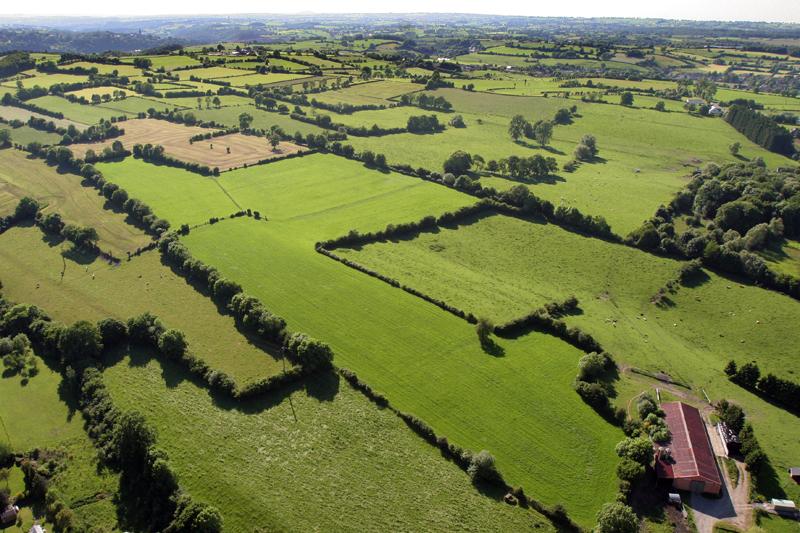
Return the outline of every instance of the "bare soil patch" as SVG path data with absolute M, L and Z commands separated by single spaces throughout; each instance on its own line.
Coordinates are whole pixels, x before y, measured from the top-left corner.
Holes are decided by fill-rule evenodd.
M 17 120 L 27 122 L 30 117 L 34 117 L 39 119 L 43 119 L 48 122 L 53 122 L 56 126 L 66 128 L 72 125 L 81 130 L 87 129 L 85 124 L 66 119 L 59 119 L 17 107 L 11 106 L 0 106 L 0 117 L 8 121 Z
M 216 167 L 223 171 L 257 163 L 266 159 L 283 157 L 306 149 L 290 142 L 281 142 L 274 151 L 265 138 L 235 133 L 192 143 L 188 141 L 195 135 L 208 133 L 213 130 L 152 119 L 131 119 L 120 124 L 126 133 L 115 139 L 110 139 L 99 143 L 77 144 L 69 146 L 75 155 L 83 157 L 87 150 L 91 149 L 98 153 L 116 140 L 120 140 L 125 148 L 131 150 L 135 144 L 150 144 L 163 146 L 167 154 L 179 160 L 206 165 L 212 169 Z

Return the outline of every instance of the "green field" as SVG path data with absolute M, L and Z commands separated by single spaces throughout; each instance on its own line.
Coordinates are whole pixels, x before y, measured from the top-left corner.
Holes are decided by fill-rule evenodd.
M 319 101 L 330 104 L 371 105 L 388 105 L 392 103 L 390 99 L 404 94 L 421 90 L 424 86 L 401 81 L 390 81 L 386 80 L 357 84 L 337 90 L 325 91 L 312 96 Z
M 46 241 L 38 227 L 12 228 L 0 237 L 0 275 L 6 296 L 14 301 L 36 304 L 47 310 L 54 319 L 68 324 L 81 319 L 96 320 L 112 316 L 123 320 L 148 310 L 161 318 L 167 327 L 179 329 L 185 333 L 190 351 L 214 368 L 228 373 L 239 385 L 280 372 L 284 366 L 275 349 L 237 331 L 233 317 L 220 313 L 213 301 L 193 288 L 161 263 L 158 251 L 151 251 L 113 268 L 99 260 L 62 258 L 59 249 Z
M 85 61 L 78 61 L 80 62 L 70 63 L 63 68 L 80 68 L 89 69 L 96 68 L 99 74 L 105 74 L 109 75 L 115 73 L 119 76 L 137 76 L 142 75 L 142 71 L 139 69 L 131 65 L 119 64 L 121 65 L 108 64 L 104 64 Z
M 661 205 L 667 203 L 685 183 L 684 177 L 694 168 L 710 161 L 733 161 L 727 146 L 734 142 L 741 142 L 743 157 L 763 157 L 770 166 L 785 164 L 788 159 L 769 152 L 750 142 L 722 120 L 694 117 L 684 113 L 662 113 L 649 109 L 627 108 L 619 105 L 589 104 L 561 98 L 522 97 L 470 92 L 454 89 L 441 89 L 431 93 L 443 96 L 464 116 L 467 128 L 450 128 L 435 136 L 435 142 L 423 142 L 418 134 L 405 134 L 382 137 L 351 138 L 350 143 L 360 150 L 368 149 L 385 154 L 391 163 L 403 163 L 438 170 L 449 154 L 459 149 L 482 155 L 486 161 L 515 155 L 535 155 L 554 156 L 561 165 L 569 160 L 581 136 L 588 133 L 595 135 L 600 151 L 598 162 L 582 164 L 574 173 L 560 172 L 554 177 L 531 186 L 533 192 L 557 205 L 564 204 L 574 206 L 587 213 L 604 215 L 617 233 L 624 235 L 637 227 Z M 514 143 L 507 131 L 510 118 L 517 113 L 532 121 L 551 118 L 558 109 L 577 105 L 579 115 L 571 125 L 555 127 L 550 151 L 531 144 Z M 482 184 L 502 190 L 517 184 L 501 178 L 482 178 Z
M 785 373 L 794 363 L 793 345 L 800 340 L 800 331 L 795 327 L 800 305 L 795 299 L 752 286 L 743 285 L 709 273 L 707 281 L 694 288 L 682 287 L 667 306 L 658 307 L 649 300 L 666 281 L 675 277 L 679 264 L 628 247 L 574 234 L 549 224 L 537 224 L 497 215 L 461 227 L 422 234 L 415 239 L 369 245 L 359 250 L 338 250 L 339 254 L 465 310 L 503 322 L 549 302 L 576 295 L 583 313 L 565 320 L 589 332 L 622 363 L 653 371 L 663 371 L 699 390 L 702 386 L 713 399 L 733 397 L 744 406 L 778 472 L 786 469 L 800 450 L 797 440 L 791 437 L 791 413 L 773 407 L 729 382 L 721 370 L 730 358 L 740 361 L 757 360 L 763 372 Z M 783 489 L 796 495 L 800 491 L 782 476 Z
M 178 102 L 172 102 L 168 100 L 160 100 L 144 97 L 130 96 L 124 99 L 100 104 L 94 107 L 106 109 L 118 115 L 136 116 L 140 113 L 145 113 L 152 108 L 161 111 L 181 110 L 184 107 Z
M 34 77 L 21 78 L 18 80 L 10 80 L 4 81 L 0 84 L 2 87 L 17 88 L 19 80 L 24 88 L 31 88 L 35 86 L 39 86 L 45 88 L 49 88 L 54 85 L 64 83 L 78 83 L 88 81 L 88 76 L 57 73 L 53 74 L 46 74 L 35 71 L 26 72 Z
M 15 150 L 0 150 L 0 217 L 12 213 L 20 199 L 25 196 L 30 196 L 38 200 L 43 206 L 43 213 L 58 212 L 66 223 L 72 223 L 95 228 L 100 238 L 98 245 L 103 250 L 112 252 L 115 256 L 120 257 L 150 243 L 152 239 L 141 231 L 126 223 L 126 215 L 109 210 L 104 208 L 106 200 L 95 188 L 82 185 L 82 178 L 74 174 L 60 173 L 40 160 L 27 158 L 25 153 Z
M 235 87 L 240 87 L 260 85 L 268 85 L 281 82 L 294 81 L 300 82 L 304 81 L 307 76 L 303 74 L 279 73 L 272 73 L 268 74 L 249 74 L 242 76 L 236 76 L 229 79 L 225 79 L 225 81 L 230 81 L 231 85 Z M 309 77 L 309 82 L 315 78 Z
M 391 411 L 379 409 L 337 376 L 321 376 L 300 386 L 240 406 L 210 394 L 173 364 L 127 358 L 104 371 L 105 379 L 116 403 L 124 409 L 142 410 L 159 432 L 159 445 L 167 451 L 181 484 L 196 498 L 221 508 L 226 531 L 249 531 L 254 525 L 271 531 L 322 530 L 350 531 L 427 530 L 522 531 L 532 529 L 547 531 L 552 528 L 541 516 L 480 494 L 457 466 L 443 459 L 437 450 L 412 433 Z M 314 512 L 292 502 L 313 502 Z
M 312 156 L 226 173 L 220 180 L 232 196 L 269 217 L 266 224 L 242 218 L 196 229 L 184 240 L 194 253 L 240 283 L 288 321 L 290 327 L 325 340 L 335 349 L 337 364 L 353 369 L 367 382 L 387 395 L 394 405 L 427 421 L 440 433 L 465 447 L 491 450 L 510 483 L 523 485 L 529 494 L 549 504 L 564 502 L 574 518 L 589 525 L 599 505 L 613 494 L 614 444 L 621 435 L 578 399 L 571 386 L 580 352 L 558 340 L 540 333 L 501 343 L 506 356 L 496 358 L 482 351 L 469 324 L 411 296 L 313 252 L 313 242 L 345 233 L 350 229 L 373 230 L 392 222 L 408 221 L 470 203 L 473 199 L 444 188 L 401 176 L 368 171 L 356 163 L 331 156 Z M 556 450 L 551 442 L 562 443 Z
M 140 56 L 151 60 L 152 64 L 152 69 L 155 70 L 162 68 L 169 71 L 179 67 L 192 66 L 201 64 L 195 59 L 185 55 L 177 55 L 155 56 L 149 55 L 147 56 Z M 134 57 L 124 57 L 119 59 L 124 63 L 127 62 L 133 62 Z
M 12 142 L 26 146 L 30 143 L 37 142 L 46 145 L 53 145 L 57 144 L 61 141 L 62 136 L 56 133 L 47 132 L 35 129 L 25 125 L 18 128 L 7 128 L 0 124 L 0 129 L 9 129 Z
M 321 134 L 326 131 L 317 126 L 294 120 L 288 115 L 256 109 L 253 105 L 213 109 L 193 110 L 193 112 L 198 119 L 205 121 L 211 121 L 231 127 L 238 127 L 239 123 L 238 117 L 242 113 L 249 113 L 253 118 L 251 127 L 258 129 L 269 129 L 274 125 L 280 126 L 286 133 L 293 134 L 298 131 L 306 135 L 310 133 Z
M 51 481 L 52 487 L 58 491 L 75 514 L 75 528 L 86 529 L 93 526 L 110 530 L 116 526 L 115 507 L 111 499 L 118 486 L 117 477 L 98 467 L 93 445 L 83 431 L 81 414 L 76 413 L 76 403 L 68 388 L 61 385 L 62 379 L 57 369 L 52 369 L 37 355 L 39 373 L 24 384 L 19 376 L 0 376 L 0 421 L 2 425 L 0 440 L 9 442 L 15 452 L 27 452 L 35 449 L 62 450 L 65 454 L 64 467 Z M 22 527 L 13 526 L 5 531 L 17 532 L 27 532 L 33 524 L 34 518 L 30 509 L 26 508 L 19 514 L 22 518 Z M 19 492 L 23 486 L 21 478 L 17 484 L 12 477 L 11 482 Z M 73 505 L 80 501 L 85 501 L 85 505 Z M 20 470 L 13 469 L 12 474 Z M 12 498 L 17 493 L 12 491 Z
M 30 103 L 37 105 L 50 111 L 63 113 L 64 118 L 89 125 L 97 123 L 102 119 L 109 120 L 113 117 L 124 116 L 134 116 L 135 113 L 117 111 L 98 106 L 85 104 L 73 103 L 59 96 L 47 95 L 30 100 Z
M 97 164 L 96 168 L 102 172 L 105 178 L 126 190 L 131 196 L 142 200 L 149 205 L 158 216 L 167 219 L 174 228 L 184 223 L 192 225 L 207 222 L 210 217 L 221 217 L 229 215 L 240 209 L 227 197 L 214 178 L 201 176 L 183 169 L 146 163 L 139 159 L 128 158 L 120 162 Z

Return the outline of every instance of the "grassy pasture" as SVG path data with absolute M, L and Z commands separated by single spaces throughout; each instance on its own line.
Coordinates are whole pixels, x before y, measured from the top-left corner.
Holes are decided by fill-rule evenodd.
M 37 71 L 27 71 L 34 77 L 24 78 L 19 78 L 19 80 L 9 80 L 1 83 L 0 86 L 17 89 L 18 81 L 20 81 L 24 88 L 31 88 L 35 86 L 39 86 L 45 88 L 49 88 L 54 85 L 64 83 L 76 83 L 88 81 L 88 76 L 58 73 L 50 74 L 40 73 Z
M 480 494 L 457 466 L 442 459 L 438 452 L 414 434 L 392 413 L 377 408 L 336 376 L 315 377 L 304 385 L 240 406 L 209 394 L 178 368 L 166 361 L 161 363 L 128 356 L 105 371 L 105 378 L 115 402 L 125 409 L 141 409 L 159 431 L 159 445 L 167 451 L 181 483 L 194 497 L 220 508 L 226 530 L 235 531 L 258 527 L 270 530 L 335 530 L 339 531 L 438 530 L 522 531 L 538 527 L 547 532 L 551 527 L 541 516 Z M 314 514 L 291 503 L 298 501 L 314 501 Z
M 800 304 L 789 297 L 708 274 L 708 278 L 695 288 L 681 287 L 666 307 L 657 307 L 649 300 L 666 281 L 675 277 L 679 263 L 650 255 L 634 249 L 572 234 L 552 225 L 535 224 L 497 215 L 461 227 L 423 234 L 416 239 L 370 245 L 358 251 L 340 250 L 345 256 L 468 311 L 504 321 L 550 301 L 575 294 L 581 303 L 582 314 L 566 319 L 593 335 L 623 364 L 667 373 L 692 385 L 698 392 L 702 386 L 713 399 L 728 397 L 743 405 L 756 427 L 759 438 L 780 473 L 800 450 L 797 440 L 791 437 L 791 414 L 770 405 L 729 382 L 721 370 L 730 358 L 743 362 L 756 359 L 763 371 L 784 375 L 793 365 L 792 349 L 800 334 L 794 324 Z M 790 495 L 799 493 L 782 476 L 779 481 Z
M 210 79 L 225 78 L 246 75 L 248 74 L 242 70 L 219 66 L 215 66 L 213 67 L 209 67 L 176 71 L 175 73 L 181 81 L 188 80 L 192 77 L 200 79 Z M 229 82 L 233 80 L 225 80 Z
M 107 94 L 109 95 L 113 95 L 113 93 L 119 91 L 119 87 L 113 86 L 100 86 L 96 87 L 89 87 L 68 92 L 65 94 L 77 96 L 78 98 L 83 97 L 87 99 L 87 100 L 91 100 L 91 97 L 95 94 L 102 96 Z
M 131 65 L 121 64 L 117 65 L 97 63 L 85 61 L 76 62 L 68 64 L 65 68 L 80 68 L 89 69 L 96 68 L 99 74 L 104 74 L 109 75 L 116 72 L 118 76 L 139 76 L 143 74 L 142 70 Z
M 774 245 L 758 253 L 767 261 L 770 268 L 775 271 L 791 275 L 796 277 L 800 277 L 800 242 L 785 240 L 780 246 Z
M 342 89 L 326 91 L 313 95 L 318 101 L 333 104 L 341 103 L 355 105 L 388 105 L 390 99 L 404 94 L 421 90 L 423 86 L 407 82 L 392 80 L 384 80 L 357 84 Z
M 420 142 L 420 135 L 406 134 L 383 137 L 351 138 L 349 142 L 360 150 L 368 149 L 385 154 L 391 163 L 404 163 L 438 170 L 451 152 L 462 150 L 482 155 L 486 160 L 506 157 L 538 154 L 555 157 L 561 166 L 569 160 L 582 135 L 590 133 L 596 136 L 602 160 L 583 164 L 573 173 L 560 172 L 552 178 L 530 186 L 533 192 L 555 203 L 572 205 L 587 213 L 604 215 L 617 233 L 626 234 L 651 215 L 660 204 L 668 202 L 684 184 L 683 176 L 697 166 L 713 161 L 733 161 L 727 146 L 734 142 L 741 142 L 744 158 L 763 157 L 770 166 L 785 164 L 787 159 L 762 149 L 737 132 L 722 120 L 694 117 L 682 112 L 661 113 L 650 109 L 629 108 L 617 105 L 583 103 L 561 98 L 522 97 L 462 91 L 457 89 L 440 89 L 431 93 L 444 96 L 465 119 L 466 129 L 450 128 L 434 136 L 435 142 Z M 569 126 L 556 126 L 550 150 L 544 150 L 534 144 L 514 143 L 507 132 L 509 120 L 514 114 L 521 114 L 531 121 L 552 118 L 557 110 L 577 104 L 579 116 Z M 501 178 L 482 178 L 483 183 L 501 190 L 517 184 Z M 642 98 L 634 103 L 650 106 L 656 103 Z
M 38 142 L 44 145 L 51 145 L 58 144 L 61 140 L 62 136 L 56 133 L 45 132 L 24 125 L 18 128 L 10 128 L 0 127 L 0 129 L 10 129 L 12 143 L 17 143 L 25 146 L 32 142 Z
M 102 103 L 95 106 L 116 112 L 120 115 L 135 116 L 141 113 L 145 113 L 152 108 L 160 111 L 179 110 L 183 108 L 178 102 L 173 103 L 168 100 L 160 100 L 148 97 L 128 96 L 127 98 L 120 100 Z
M 120 140 L 126 148 L 132 149 L 135 144 L 158 144 L 163 146 L 167 154 L 183 161 L 194 162 L 224 171 L 230 169 L 301 151 L 301 147 L 289 142 L 281 142 L 274 151 L 264 138 L 235 133 L 192 143 L 188 142 L 193 135 L 208 133 L 209 129 L 187 126 L 166 121 L 150 119 L 132 119 L 122 123 L 126 133 L 119 137 L 96 143 L 72 145 L 72 151 L 81 157 L 89 148 L 98 153 L 115 141 Z
M 305 78 L 309 78 L 309 81 L 316 78 L 307 76 L 303 74 L 281 73 L 270 73 L 268 74 L 247 74 L 243 76 L 236 76 L 224 81 L 230 81 L 231 85 L 235 87 L 242 87 L 260 85 L 270 85 L 275 83 L 288 82 L 302 82 Z
M 55 319 L 68 324 L 78 320 L 97 320 L 111 316 L 123 319 L 145 311 L 158 315 L 168 327 L 179 329 L 186 334 L 189 350 L 214 368 L 226 372 L 240 385 L 282 371 L 283 363 L 272 348 L 264 346 L 270 353 L 261 350 L 262 343 L 238 332 L 233 318 L 222 314 L 207 296 L 199 293 L 162 263 L 158 252 L 150 252 L 113 268 L 98 260 L 62 258 L 59 249 L 46 241 L 38 228 L 12 228 L 0 237 L 2 265 L 0 275 L 4 285 L 4 293 L 10 300 L 40 305 Z
M 193 110 L 193 112 L 198 119 L 205 121 L 211 121 L 231 127 L 238 127 L 239 123 L 238 117 L 242 113 L 248 113 L 254 118 L 251 127 L 258 129 L 269 129 L 276 124 L 290 134 L 299 131 L 305 135 L 309 133 L 320 134 L 326 131 L 320 127 L 291 119 L 290 116 L 258 109 L 252 105 L 216 109 Z
M 66 222 L 94 227 L 100 236 L 99 245 L 101 249 L 113 252 L 118 258 L 149 243 L 151 238 L 136 228 L 126 223 L 126 215 L 104 209 L 105 199 L 93 188 L 81 185 L 81 179 L 78 175 L 60 173 L 40 160 L 28 159 L 25 153 L 15 150 L 0 150 L 0 215 L 10 214 L 23 196 L 31 196 L 45 205 L 43 213 L 56 212 L 60 213 Z
M 73 103 L 61 97 L 52 95 L 47 95 L 30 100 L 30 102 L 41 107 L 54 112 L 63 112 L 64 118 L 87 125 L 91 125 L 98 122 L 102 119 L 109 120 L 113 117 L 136 115 L 134 113 L 117 111 L 99 106 L 95 106 L 86 104 Z
M 160 102 L 167 104 L 172 104 L 176 106 L 180 106 L 192 110 L 196 110 L 198 105 L 197 97 L 182 97 L 178 98 L 168 98 L 154 99 Z M 224 107 L 248 105 L 253 103 L 252 99 L 236 95 L 221 95 L 216 96 L 220 101 L 220 107 Z M 202 96 L 202 105 L 206 107 L 206 98 Z M 211 109 L 215 109 L 212 104 Z
M 116 526 L 115 508 L 111 498 L 118 484 L 116 476 L 98 468 L 93 445 L 84 432 L 80 413 L 76 411 L 76 402 L 68 387 L 63 387 L 60 373 L 46 364 L 42 359 L 36 356 L 39 373 L 25 382 L 18 376 L 0 376 L 0 421 L 2 425 L 0 441 L 8 441 L 15 452 L 26 452 L 37 448 L 62 450 L 66 453 L 65 466 L 51 481 L 52 485 L 68 503 L 86 499 L 94 501 L 85 505 L 77 505 L 73 507 L 76 528 L 101 527 L 109 531 Z M 12 532 L 27 532 L 34 523 L 34 514 L 30 508 L 23 508 L 20 514 L 22 521 L 21 528 L 14 525 L 6 530 Z M 14 480 L 13 474 L 21 471 L 12 469 L 12 497 L 24 487 L 22 479 Z M 44 521 L 44 517 L 36 515 L 41 525 Z
M 207 222 L 209 218 L 226 216 L 240 209 L 229 199 L 213 178 L 203 176 L 178 168 L 149 164 L 133 157 L 120 162 L 96 164 L 106 179 L 121 186 L 133 197 L 140 199 L 149 204 L 157 215 L 167 219 L 174 228 L 186 223 L 192 225 Z
M 408 178 L 366 170 L 356 163 L 330 156 L 319 155 L 226 173 L 220 180 L 232 196 L 267 215 L 267 224 L 238 219 L 193 230 L 184 240 L 196 255 L 238 281 L 289 322 L 290 327 L 325 340 L 334 347 L 337 364 L 351 368 L 378 390 L 383 391 L 398 408 L 416 414 L 459 444 L 475 449 L 490 449 L 511 484 L 522 484 L 530 494 L 550 504 L 564 501 L 573 516 L 585 524 L 591 523 L 598 506 L 613 493 L 613 446 L 620 434 L 584 405 L 570 387 L 579 353 L 575 349 L 547 335 L 535 334 L 502 344 L 506 357 L 495 358 L 481 351 L 471 326 L 437 308 L 313 252 L 313 242 L 357 228 L 364 231 L 450 209 L 473 200 L 453 191 Z M 551 442 L 566 443 L 556 451 Z
M 162 56 L 135 56 L 138 57 L 143 57 L 151 60 L 152 64 L 152 69 L 156 70 L 160 68 L 170 71 L 176 68 L 181 67 L 198 65 L 201 63 L 189 56 L 183 55 L 164 55 Z M 133 57 L 121 57 L 121 62 L 125 63 L 129 62 L 132 63 L 135 58 Z
M 753 100 L 763 105 L 768 109 L 772 109 L 778 111 L 789 111 L 800 112 L 800 98 L 766 93 L 755 93 L 751 91 L 745 91 L 723 88 L 719 88 L 714 98 L 724 101 L 730 101 L 736 99 L 744 99 Z

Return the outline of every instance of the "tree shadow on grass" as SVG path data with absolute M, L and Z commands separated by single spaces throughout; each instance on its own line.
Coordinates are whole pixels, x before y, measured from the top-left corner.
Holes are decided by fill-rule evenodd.
M 494 357 L 505 357 L 505 349 L 492 338 L 488 337 L 480 342 L 481 348 L 485 353 Z
M 311 397 L 321 401 L 333 401 L 338 394 L 340 387 L 341 378 L 339 374 L 331 370 L 324 370 L 308 376 L 304 379 L 306 392 Z
M 61 255 L 67 259 L 81 265 L 88 265 L 93 263 L 98 258 L 99 254 L 97 250 L 87 250 L 83 248 L 79 248 L 74 245 L 63 251 Z
M 266 340 L 246 329 L 233 315 L 227 307 L 213 298 L 213 295 L 206 285 L 198 281 L 187 278 L 184 273 L 173 264 L 165 260 L 164 256 L 159 253 L 161 264 L 167 267 L 185 283 L 206 298 L 213 304 L 220 315 L 232 318 L 237 332 L 245 338 L 250 346 L 252 346 L 270 356 L 276 361 L 281 361 L 284 357 L 280 346 L 272 342 Z

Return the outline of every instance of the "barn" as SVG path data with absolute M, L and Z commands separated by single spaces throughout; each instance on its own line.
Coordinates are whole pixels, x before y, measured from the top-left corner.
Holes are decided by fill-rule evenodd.
M 675 489 L 718 495 L 722 488 L 722 482 L 704 421 L 697 409 L 681 402 L 667 402 L 661 404 L 665 417 L 665 421 L 671 433 L 671 440 L 667 445 L 657 451 L 656 464 L 656 471 L 659 478 L 672 480 Z

